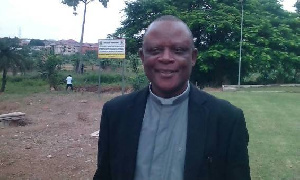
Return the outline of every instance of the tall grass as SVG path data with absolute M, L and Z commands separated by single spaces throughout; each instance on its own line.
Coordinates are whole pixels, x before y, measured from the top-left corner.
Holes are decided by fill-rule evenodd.
M 41 79 L 35 78 L 31 76 L 16 76 L 14 77 L 8 77 L 7 83 L 6 84 L 5 93 L 8 94 L 25 94 L 23 95 L 29 94 L 43 92 L 47 91 L 49 88 L 49 86 L 47 82 Z M 3 80 L 1 79 L 0 79 L 1 81 Z
M 96 71 L 84 72 L 86 73 L 82 74 L 71 73 L 67 71 L 64 71 L 60 73 L 63 75 L 64 79 L 70 74 L 73 78 L 73 82 L 75 86 L 78 85 L 76 86 L 91 85 L 97 85 L 99 82 L 99 73 Z M 112 84 L 121 83 L 122 81 L 122 75 L 119 73 L 115 72 L 111 72 L 107 73 L 108 72 L 102 72 L 100 76 L 101 80 L 101 83 L 108 84 Z

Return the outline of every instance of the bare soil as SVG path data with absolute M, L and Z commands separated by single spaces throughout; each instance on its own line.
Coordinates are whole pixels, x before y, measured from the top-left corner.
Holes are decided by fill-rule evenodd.
M 100 98 L 96 93 L 97 87 L 85 87 L 83 88 L 78 88 L 73 92 L 54 92 L 37 94 L 21 98 L 12 98 L 0 102 L 0 114 L 4 114 L 14 112 L 21 112 L 26 113 L 26 120 L 22 123 L 16 124 L 12 126 L 2 126 L 0 121 L 0 180 L 30 179 L 31 180 L 46 180 L 50 179 L 57 180 L 61 179 L 66 180 L 70 179 L 87 180 L 92 178 L 96 169 L 97 149 L 98 138 L 90 135 L 99 129 L 101 113 L 103 104 L 108 100 L 116 96 L 121 94 L 120 89 L 113 88 L 103 89 Z M 209 91 L 220 91 L 220 89 L 205 89 Z
M 55 180 L 62 179 L 92 179 L 96 169 L 97 149 L 98 138 L 89 135 L 99 129 L 102 105 L 109 99 L 121 93 L 103 93 L 100 98 L 96 93 L 84 91 L 85 92 L 72 92 L 68 93 L 64 92 L 51 92 L 47 94 L 37 94 L 22 98 L 3 100 L 0 104 L 0 114 L 15 112 L 21 112 L 26 113 L 26 120 L 22 123 L 16 126 L 5 126 L 0 127 L 0 180 L 21 179 L 29 179 L 33 180 L 44 179 L 51 179 Z

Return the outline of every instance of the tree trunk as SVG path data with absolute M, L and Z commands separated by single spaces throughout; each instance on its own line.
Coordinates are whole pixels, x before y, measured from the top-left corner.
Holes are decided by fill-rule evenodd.
M 3 70 L 2 83 L 1 87 L 0 92 L 4 92 L 7 80 L 7 70 L 5 67 Z
M 82 54 L 83 56 L 82 47 L 83 43 L 84 31 L 85 23 L 86 13 L 87 3 L 89 2 L 85 1 L 84 4 L 84 13 L 82 26 L 82 30 L 80 42 L 80 50 L 79 61 L 79 65 L 76 70 L 78 74 L 79 73 L 81 72 L 80 66 L 81 68 L 82 60 Z
M 17 69 L 14 65 L 12 68 L 13 77 L 14 76 L 18 75 L 17 74 Z

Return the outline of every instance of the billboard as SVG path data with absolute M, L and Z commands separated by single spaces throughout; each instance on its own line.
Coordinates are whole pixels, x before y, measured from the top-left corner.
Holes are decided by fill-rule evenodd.
M 98 58 L 104 59 L 111 58 L 120 59 L 124 59 L 125 57 L 125 39 L 99 39 L 98 42 Z

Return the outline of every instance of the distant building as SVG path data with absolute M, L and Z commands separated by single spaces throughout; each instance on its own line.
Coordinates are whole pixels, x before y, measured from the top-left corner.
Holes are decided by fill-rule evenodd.
M 69 55 L 75 54 L 75 53 L 79 52 L 79 47 L 75 45 L 59 44 L 58 45 L 52 44 L 54 45 L 49 45 L 52 47 L 54 54 Z
M 20 46 L 28 45 L 29 44 L 31 39 L 20 39 Z
M 97 53 L 98 49 L 98 44 L 96 43 L 84 43 L 82 47 L 82 53 L 86 53 L 88 51 L 96 51 Z
M 70 40 L 61 40 L 57 41 L 53 40 L 43 40 L 45 46 L 32 46 L 31 49 L 37 51 L 45 51 L 48 53 L 50 53 L 62 55 L 72 55 L 77 53 L 80 52 L 80 43 L 72 39 L 68 39 Z M 82 48 L 82 53 L 86 53 L 88 51 L 98 51 L 98 44 L 96 43 L 83 43 Z M 30 41 L 30 39 L 22 39 L 20 45 L 28 45 Z

